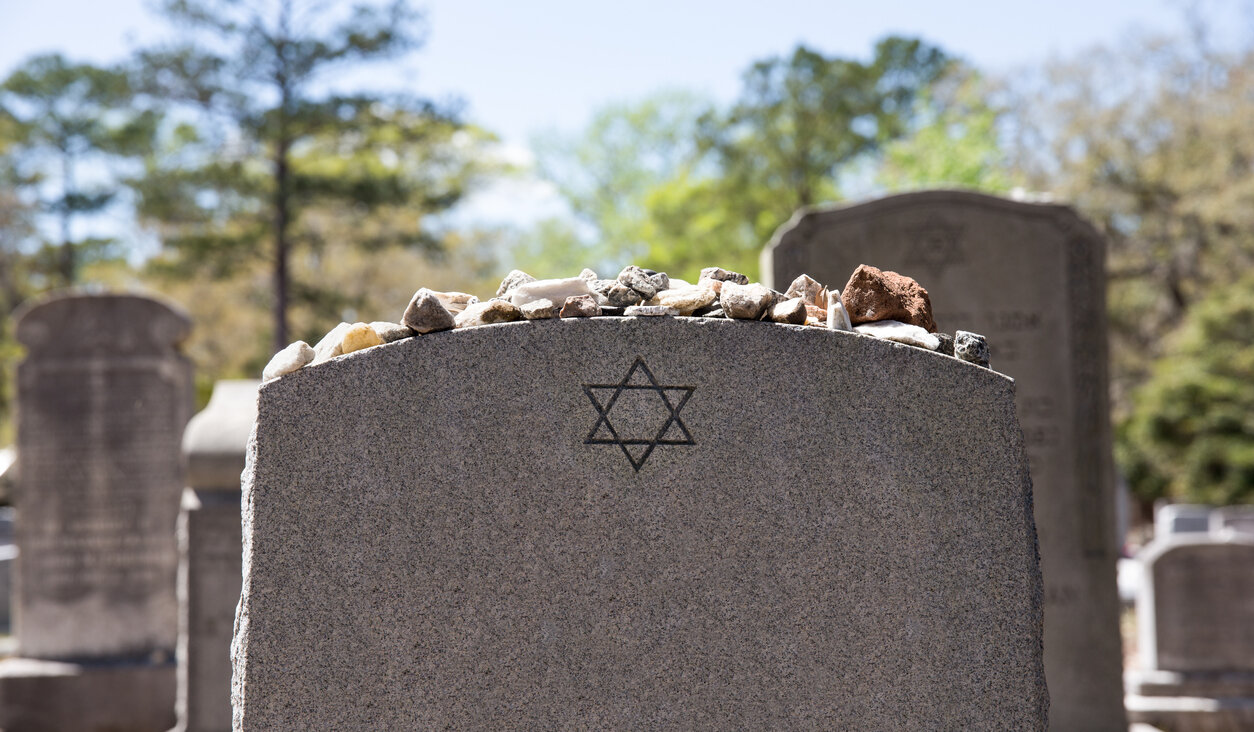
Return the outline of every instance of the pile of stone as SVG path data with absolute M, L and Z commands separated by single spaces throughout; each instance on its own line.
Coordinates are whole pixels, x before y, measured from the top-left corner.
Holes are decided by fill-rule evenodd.
M 961 330 L 951 335 L 937 332 L 927 291 L 912 278 L 863 264 L 856 269 L 842 291 L 832 290 L 803 273 L 782 293 L 750 281 L 746 275 L 716 267 L 704 268 L 696 284 L 633 265 L 622 270 L 615 279 L 602 279 L 592 269 L 584 269 L 577 277 L 541 280 L 515 269 L 502 280 L 495 297 L 483 302 L 471 294 L 418 289 L 399 322 L 340 323 L 313 347 L 299 340 L 276 354 L 262 373 L 266 381 L 348 353 L 422 334 L 515 321 L 558 318 L 671 316 L 754 320 L 855 332 L 946 354 L 987 368 L 989 364 L 985 337 Z

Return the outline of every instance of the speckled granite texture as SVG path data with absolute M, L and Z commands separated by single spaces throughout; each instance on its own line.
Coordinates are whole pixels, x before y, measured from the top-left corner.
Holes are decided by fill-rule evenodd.
M 766 323 L 690 318 L 594 318 L 521 322 L 437 333 L 377 347 L 284 377 L 261 387 L 259 420 L 244 479 L 244 589 L 234 645 L 234 729 L 657 729 L 1042 730 L 1048 703 L 1042 663 L 1042 596 L 1029 482 L 1010 378 L 939 354 L 851 333 Z

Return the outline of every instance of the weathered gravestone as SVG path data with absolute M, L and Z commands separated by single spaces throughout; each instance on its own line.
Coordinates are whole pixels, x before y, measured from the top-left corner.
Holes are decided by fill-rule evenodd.
M 1152 542 L 1141 554 L 1145 575 L 1136 601 L 1140 667 L 1129 672 L 1127 706 L 1132 720 L 1161 726 L 1176 732 L 1222 732 L 1254 729 L 1254 537 L 1232 534 L 1222 538 L 1200 536 L 1176 537 Z
M 945 356 L 856 334 L 766 323 L 695 318 L 594 318 L 511 323 L 436 333 L 368 349 L 282 377 L 261 387 L 257 428 L 244 478 L 244 585 L 233 645 L 235 729 L 604 728 L 1044 729 L 1048 703 L 1041 656 L 1041 589 L 1031 511 L 1031 491 L 1009 378 Z
M 183 451 L 187 462 L 187 487 L 184 491 L 178 525 L 179 553 L 179 608 L 177 732 L 223 732 L 231 730 L 230 680 L 231 668 L 229 653 L 235 612 L 241 588 L 241 548 L 240 481 L 248 439 L 256 417 L 258 380 L 229 380 L 216 382 L 209 404 L 189 422 L 183 437 Z
M 934 191 L 893 196 L 850 207 L 802 211 L 777 234 L 762 256 L 762 275 L 780 287 L 804 272 L 834 288 L 843 288 L 853 270 L 862 263 L 912 276 L 927 288 L 941 330 L 969 330 L 988 336 L 993 368 L 1016 379 L 1016 399 L 1032 472 L 1045 592 L 1045 663 L 1051 698 L 1051 728 L 1063 732 L 1126 730 L 1121 683 L 1122 664 L 1115 562 L 1113 475 L 1108 418 L 1104 297 L 1104 244 L 1098 233 L 1064 206 L 1026 204 L 974 193 Z
M 14 621 L 19 657 L 0 663 L 0 727 L 8 730 L 166 730 L 174 723 L 175 577 L 177 558 L 174 529 L 182 483 L 179 441 L 192 406 L 191 366 L 175 348 L 191 327 L 186 317 L 158 301 L 136 296 L 61 296 L 38 303 L 19 317 L 16 334 L 28 353 L 18 369 L 17 425 L 20 472 L 14 497 L 18 510 Z

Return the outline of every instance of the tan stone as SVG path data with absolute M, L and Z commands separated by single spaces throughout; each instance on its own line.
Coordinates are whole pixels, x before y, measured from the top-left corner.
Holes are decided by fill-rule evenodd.
M 375 330 L 367 323 L 358 322 L 352 325 L 344 334 L 341 345 L 342 354 L 347 354 L 370 347 L 383 344 L 383 340 Z

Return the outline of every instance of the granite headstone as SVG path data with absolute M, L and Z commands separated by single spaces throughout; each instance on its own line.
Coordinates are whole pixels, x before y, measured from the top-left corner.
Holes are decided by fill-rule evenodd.
M 191 366 L 176 348 L 191 330 L 187 317 L 157 300 L 129 295 L 73 295 L 52 297 L 27 309 L 19 316 L 16 335 L 28 352 L 17 373 L 17 446 L 20 469 L 14 500 L 18 510 L 14 624 L 19 658 L 0 663 L 0 727 L 5 729 L 166 730 L 173 724 L 177 554 L 174 530 L 183 481 L 178 443 L 192 406 Z
M 207 407 L 190 420 L 182 438 L 187 467 L 187 487 L 184 491 L 178 526 L 179 552 L 179 611 L 177 732 L 228 732 L 231 728 L 230 678 L 231 670 L 229 651 L 241 584 L 241 550 L 240 477 L 244 467 L 247 442 L 256 417 L 258 380 L 229 380 L 217 382 Z
M 1128 672 L 1128 708 L 1131 719 L 1180 732 L 1213 732 L 1254 729 L 1254 537 L 1233 533 L 1219 537 L 1203 535 L 1177 536 L 1155 540 L 1139 554 L 1145 571 L 1137 601 L 1139 668 Z
M 1094 229 L 1065 206 L 1021 203 L 978 193 L 931 191 L 897 195 L 857 205 L 799 211 L 762 253 L 762 277 L 779 288 L 804 272 L 835 289 L 842 288 L 856 267 L 863 263 L 913 277 L 927 289 L 941 331 L 968 330 L 987 336 L 994 368 L 1016 380 L 1016 399 L 1032 472 L 1046 600 L 1045 663 L 1051 698 L 1051 728 L 1060 732 L 1113 732 L 1126 730 L 1121 681 L 1122 662 L 1118 612 L 1113 473 L 1107 403 L 1104 242 Z
M 264 384 L 243 486 L 244 583 L 232 649 L 234 729 L 604 728 L 1045 729 L 1048 703 L 1042 660 L 1042 594 L 1031 511 L 1031 487 L 1009 378 L 950 357 L 853 333 L 749 321 L 626 317 L 519 322 L 434 333 L 350 354 Z

